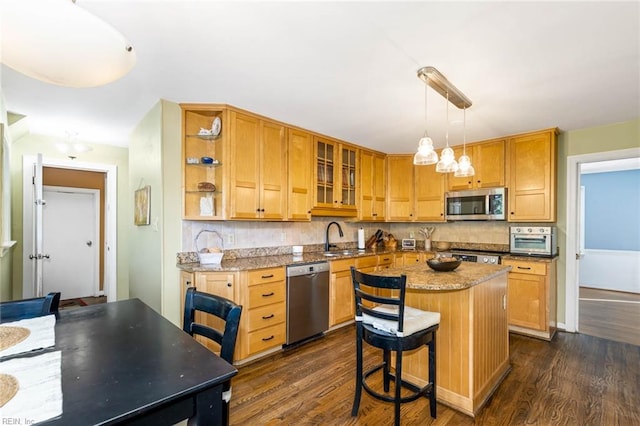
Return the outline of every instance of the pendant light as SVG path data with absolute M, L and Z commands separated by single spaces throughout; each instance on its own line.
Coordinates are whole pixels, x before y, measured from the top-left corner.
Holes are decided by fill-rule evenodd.
M 447 102 L 446 115 L 446 145 L 441 154 L 440 159 L 436 165 L 436 172 L 443 173 L 448 173 L 455 172 L 458 168 L 458 164 L 455 158 L 454 151 L 449 145 L 449 121 L 448 117 L 449 105 L 449 94 L 447 90 L 446 97 Z
M 438 156 L 434 149 L 432 139 L 428 136 L 427 115 L 427 94 L 428 88 L 425 84 L 425 105 L 424 109 L 425 121 L 425 129 L 424 136 L 420 139 L 417 153 L 414 156 L 413 165 L 430 165 L 438 163 Z
M 463 155 L 459 157 L 458 164 L 458 169 L 455 171 L 454 176 L 459 177 L 467 177 L 474 176 L 475 172 L 474 168 L 471 163 L 470 157 L 466 155 L 466 106 L 463 110 Z

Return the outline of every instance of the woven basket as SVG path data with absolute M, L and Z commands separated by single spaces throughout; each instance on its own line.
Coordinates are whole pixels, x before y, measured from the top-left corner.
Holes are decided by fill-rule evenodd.
M 220 264 L 222 260 L 224 255 L 223 250 L 223 239 L 217 231 L 209 230 L 204 229 L 200 231 L 196 236 L 194 241 L 196 249 L 198 253 L 200 264 Z M 198 245 L 198 239 L 202 233 L 212 233 L 217 236 L 220 244 L 214 247 L 220 249 L 220 252 L 208 253 L 210 252 L 201 252 Z

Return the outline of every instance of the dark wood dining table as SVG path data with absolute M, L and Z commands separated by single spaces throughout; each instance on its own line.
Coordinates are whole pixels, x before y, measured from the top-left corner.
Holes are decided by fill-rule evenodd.
M 189 418 L 189 424 L 217 425 L 222 423 L 222 386 L 237 373 L 237 369 L 197 342 L 193 338 L 138 299 L 120 301 L 90 306 L 59 312 L 55 328 L 55 347 L 50 350 L 60 350 L 62 355 L 62 372 L 63 414 L 40 424 L 72 426 L 124 424 L 153 425 L 171 425 Z

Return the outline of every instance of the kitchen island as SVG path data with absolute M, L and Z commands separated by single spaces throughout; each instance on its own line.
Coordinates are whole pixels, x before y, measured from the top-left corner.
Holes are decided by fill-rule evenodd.
M 441 320 L 436 339 L 436 354 L 437 401 L 473 417 L 495 390 L 509 371 L 509 343 L 507 313 L 507 274 L 511 267 L 503 265 L 491 265 L 463 262 L 456 270 L 451 272 L 436 272 L 424 264 L 388 269 L 376 272 L 377 275 L 390 276 L 407 275 L 406 305 L 424 310 L 440 312 Z M 428 370 L 427 348 L 403 354 L 403 379 L 422 385 L 427 384 Z

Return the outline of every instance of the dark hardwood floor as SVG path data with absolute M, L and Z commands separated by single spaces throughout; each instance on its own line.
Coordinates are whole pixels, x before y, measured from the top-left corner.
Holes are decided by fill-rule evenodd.
M 640 347 L 585 335 L 558 332 L 552 343 L 512 334 L 510 340 L 512 370 L 492 397 L 473 420 L 439 403 L 437 420 L 430 419 L 426 398 L 402 406 L 402 425 L 607 425 L 640 425 Z M 232 425 L 391 425 L 393 421 L 393 405 L 374 399 L 364 392 L 358 417 L 350 417 L 354 389 L 355 341 L 354 326 L 349 326 L 328 334 L 323 338 L 287 352 L 282 352 L 248 365 L 239 367 L 239 374 L 233 380 L 233 396 L 230 405 Z M 364 358 L 372 365 L 377 352 L 369 348 Z

